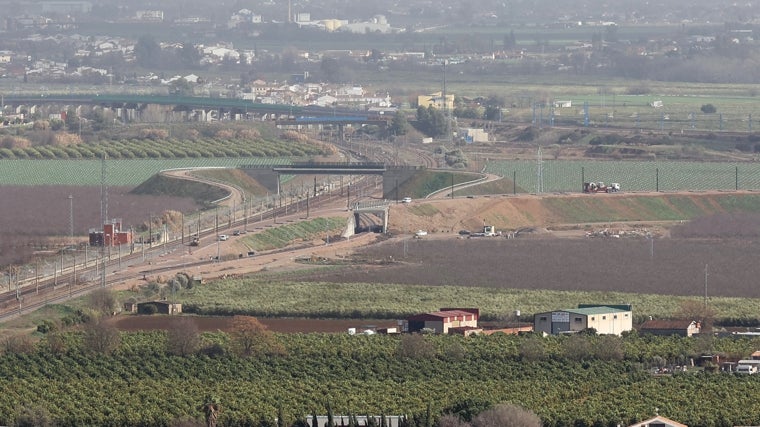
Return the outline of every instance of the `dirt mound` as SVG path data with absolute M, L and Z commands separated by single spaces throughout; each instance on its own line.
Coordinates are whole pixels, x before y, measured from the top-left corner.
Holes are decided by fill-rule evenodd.
M 484 224 L 493 225 L 500 231 L 515 231 L 532 227 L 532 234 L 537 234 L 543 229 L 560 229 L 572 225 L 578 229 L 599 224 L 644 223 L 679 223 L 686 220 L 731 212 L 760 213 L 760 195 L 752 192 L 712 192 L 696 193 L 686 192 L 681 193 L 634 193 L 593 195 L 583 194 L 519 195 L 499 195 L 470 198 L 417 200 L 410 204 L 392 205 L 390 215 L 390 232 L 395 233 L 410 233 L 416 230 L 425 230 L 431 233 L 455 233 L 460 230 L 481 231 Z

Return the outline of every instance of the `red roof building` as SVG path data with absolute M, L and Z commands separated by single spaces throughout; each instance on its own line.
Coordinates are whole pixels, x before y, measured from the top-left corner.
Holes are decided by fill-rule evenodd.
M 458 309 L 443 309 L 438 311 L 415 315 L 410 317 L 404 321 L 403 326 L 404 332 L 418 332 L 424 329 L 431 330 L 436 333 L 447 334 L 453 329 L 472 328 L 478 328 L 479 309 L 474 309 L 460 308 Z

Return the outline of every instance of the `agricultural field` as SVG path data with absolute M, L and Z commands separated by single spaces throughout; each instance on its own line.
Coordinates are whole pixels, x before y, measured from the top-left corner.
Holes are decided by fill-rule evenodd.
M 613 304 L 631 303 L 637 322 L 649 317 L 671 318 L 682 302 L 700 300 L 705 288 L 683 289 L 684 295 L 675 295 L 678 290 L 647 283 L 641 288 L 628 280 L 618 286 L 609 281 L 602 283 L 599 273 L 589 274 L 589 285 L 577 282 L 562 286 L 554 282 L 544 285 L 538 280 L 555 273 L 535 274 L 535 262 L 527 266 L 517 280 L 490 282 L 488 277 L 481 279 L 474 273 L 475 267 L 469 269 L 470 278 L 460 280 L 465 273 L 453 273 L 451 279 L 444 278 L 448 271 L 436 266 L 440 273 L 430 272 L 414 280 L 412 275 L 421 273 L 412 263 L 425 262 L 420 254 L 397 261 L 369 264 L 354 260 L 332 265 L 329 260 L 304 271 L 282 274 L 266 274 L 248 278 L 226 279 L 177 293 L 176 298 L 187 312 L 207 316 L 250 315 L 264 318 L 297 318 L 348 319 L 366 323 L 363 319 L 384 319 L 392 321 L 412 315 L 451 306 L 479 307 L 482 319 L 488 321 L 507 319 L 519 308 L 523 319 L 530 321 L 533 313 L 549 311 L 560 308 L 573 308 L 590 301 Z M 709 299 L 721 323 L 734 322 L 751 325 L 757 323 L 758 297 L 722 296 L 731 293 L 732 289 L 723 292 L 716 285 Z M 473 263 L 473 257 L 455 253 L 465 260 L 457 261 L 457 266 Z M 755 295 L 748 285 L 738 292 Z M 531 272 L 537 277 L 531 285 L 526 283 Z M 450 260 L 452 256 L 443 256 L 445 262 Z M 377 281 L 368 279 L 377 274 Z M 398 279 L 405 272 L 406 278 Z M 536 247 L 545 247 L 536 242 Z M 562 247 L 562 242 L 553 242 Z
M 582 183 L 591 181 L 616 182 L 620 183 L 623 191 L 693 191 L 716 190 L 753 190 L 760 189 L 760 163 L 687 162 L 665 161 L 604 161 L 582 160 L 544 160 L 539 164 L 537 160 L 514 160 L 510 161 L 492 161 L 487 163 L 484 171 L 510 178 L 516 177 L 517 191 L 521 193 L 552 192 L 581 192 Z
M 696 95 L 688 96 L 663 94 L 631 95 L 608 93 L 595 95 L 555 97 L 557 101 L 572 101 L 572 106 L 564 108 L 541 104 L 527 109 L 510 109 L 508 113 L 503 114 L 503 121 L 529 121 L 543 127 L 556 126 L 589 126 L 593 128 L 615 128 L 640 130 L 644 129 L 678 133 L 687 133 L 693 131 L 708 131 L 717 133 L 722 131 L 743 132 L 749 133 L 760 128 L 760 111 L 755 97 L 725 96 L 704 96 Z M 701 112 L 702 105 L 712 105 L 717 111 L 710 113 Z M 588 124 L 585 120 L 588 112 Z
M 254 158 L 298 157 L 325 154 L 324 147 L 296 141 L 281 141 L 255 140 L 230 137 L 232 138 L 166 139 L 143 138 L 123 139 L 100 139 L 90 142 L 65 145 L 48 145 L 14 146 L 10 148 L 0 148 L 0 159 L 98 159 L 105 153 L 110 159 L 168 159 L 237 158 L 249 157 Z
M 655 407 L 670 417 L 693 426 L 754 425 L 759 423 L 760 405 L 756 398 L 760 385 L 753 377 L 710 372 L 697 369 L 669 376 L 652 376 L 650 367 L 682 365 L 706 351 L 743 356 L 756 348 L 757 340 L 725 338 L 705 341 L 631 335 L 627 337 L 522 337 L 499 334 L 481 337 L 441 336 L 405 336 L 329 334 L 254 334 L 255 346 L 245 352 L 245 335 L 234 331 L 196 334 L 191 318 L 168 331 L 122 333 L 106 347 L 97 348 L 98 331 L 113 331 L 105 327 L 85 326 L 83 332 L 49 332 L 38 346 L 12 341 L 19 350 L 0 355 L 0 369 L 6 373 L 0 380 L 5 395 L 0 406 L 0 422 L 9 425 L 32 415 L 66 426 L 105 425 L 123 426 L 172 425 L 181 419 L 201 420 L 204 396 L 215 396 L 221 405 L 220 425 L 269 425 L 278 416 L 287 427 L 314 414 L 406 415 L 415 426 L 432 425 L 423 421 L 427 410 L 434 419 L 458 405 L 484 405 L 510 401 L 535 412 L 547 427 L 629 424 L 654 416 Z M 85 411 L 81 410 L 82 401 L 98 401 Z M 700 395 L 715 396 L 710 399 L 694 399 Z
M 100 160 L 7 160 L 0 160 L 0 185 L 24 185 L 28 186 L 43 185 L 100 186 L 104 162 Z M 109 186 L 137 186 L 162 170 L 182 168 L 224 167 L 234 168 L 243 165 L 265 166 L 290 163 L 291 159 L 281 158 L 243 158 L 160 159 L 105 160 L 105 183 Z
M 0 266 L 27 260 L 35 251 L 46 250 L 55 251 L 62 246 L 85 241 L 89 229 L 96 229 L 101 222 L 100 211 L 101 204 L 100 187 L 74 186 L 57 186 L 49 185 L 27 186 L 0 185 L 0 200 L 12 200 L 14 203 L 0 203 Z M 136 229 L 148 221 L 151 214 L 159 214 L 167 210 L 192 211 L 202 207 L 187 197 L 131 195 L 131 187 L 110 187 L 108 190 L 109 218 L 120 218 L 125 229 L 132 227 Z M 72 221 L 74 238 L 70 236 Z
M 426 292 L 416 292 L 418 300 L 405 293 L 376 306 L 345 304 L 343 311 L 350 312 L 349 306 L 366 311 L 367 316 L 378 316 L 378 312 L 407 312 L 415 307 L 432 310 L 439 306 L 463 305 L 481 307 L 485 315 L 495 317 L 519 308 L 526 314 L 558 308 L 558 300 L 563 308 L 570 308 L 589 299 L 603 303 L 641 302 L 633 305 L 636 316 L 669 316 L 679 299 L 711 297 L 726 297 L 715 301 L 714 307 L 721 318 L 757 319 L 760 292 L 754 284 L 760 268 L 745 261 L 760 255 L 760 248 L 751 240 L 726 240 L 718 242 L 693 239 L 652 239 L 641 238 L 607 239 L 527 238 L 512 239 L 460 239 L 392 241 L 366 248 L 356 258 L 372 261 L 362 267 L 309 272 L 292 280 L 322 283 L 366 283 L 382 294 L 385 284 L 407 286 L 424 284 L 442 289 L 428 288 Z M 584 291 L 573 296 L 561 295 L 561 291 Z M 451 298 L 431 297 L 439 292 Z M 753 299 L 745 304 L 739 303 L 740 298 Z

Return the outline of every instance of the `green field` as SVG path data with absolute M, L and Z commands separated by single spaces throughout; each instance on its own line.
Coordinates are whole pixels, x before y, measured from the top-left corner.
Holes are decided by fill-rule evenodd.
M 98 160 L 0 160 L 0 185 L 57 185 L 86 186 L 101 185 L 102 162 Z M 106 179 L 106 184 L 110 186 L 134 186 L 138 185 L 160 171 L 174 168 L 221 167 L 233 168 L 243 165 L 272 165 L 289 163 L 290 159 L 282 158 L 187 158 L 183 159 L 159 159 L 109 160 L 105 161 Z
M 760 190 L 760 164 L 750 163 L 714 163 L 706 162 L 642 161 L 544 160 L 542 164 L 543 192 L 579 192 L 584 181 L 620 182 L 624 191 L 659 191 L 745 190 Z M 101 185 L 102 162 L 98 160 L 0 160 L 0 185 L 67 185 L 78 186 Z M 289 163 L 289 158 L 211 158 L 189 159 L 160 159 L 106 160 L 106 185 L 117 186 L 136 186 L 162 170 L 181 168 L 210 167 L 233 168 L 243 165 L 273 165 Z M 517 192 L 537 192 L 538 174 L 537 162 L 533 160 L 516 160 L 512 161 L 492 161 L 487 163 L 486 172 L 500 175 L 511 179 L 516 172 Z M 444 173 L 440 186 L 450 185 L 450 173 Z M 455 179 L 456 183 L 472 179 L 464 175 Z M 420 189 L 421 194 L 440 187 Z
M 592 127 L 655 130 L 679 133 L 693 131 L 724 131 L 751 132 L 760 128 L 760 110 L 756 97 L 745 96 L 695 95 L 686 96 L 682 95 L 655 94 L 643 95 L 569 95 L 563 98 L 560 93 L 553 98 L 572 101 L 572 108 L 551 108 L 551 106 L 518 109 L 504 114 L 504 121 L 529 120 L 544 127 L 564 125 L 585 126 L 585 108 L 588 107 L 588 125 Z M 717 112 L 705 115 L 700 108 L 706 104 L 711 104 L 716 107 Z M 662 101 L 662 107 L 652 108 L 651 103 Z
M 457 286 L 421 286 L 385 284 L 292 282 L 280 275 L 272 277 L 278 280 L 250 279 L 233 279 L 217 281 L 176 294 L 177 301 L 182 303 L 186 311 L 202 314 L 243 314 L 267 317 L 364 318 L 378 318 L 397 319 L 421 312 L 437 310 L 441 307 L 450 306 L 454 300 L 459 306 L 479 307 L 483 319 L 497 319 L 509 315 L 518 306 L 528 319 L 535 313 L 556 309 L 558 300 L 568 307 L 591 301 L 625 301 L 635 306 L 635 317 L 643 319 L 653 315 L 661 318 L 671 316 L 681 302 L 694 299 L 688 297 L 606 292 L 498 289 Z M 759 299 L 712 297 L 709 302 L 719 318 L 744 319 L 756 319 Z
M 580 192 L 584 181 L 620 182 L 623 191 L 687 191 L 722 190 L 760 190 L 760 164 L 750 163 L 724 163 L 657 161 L 616 161 L 544 160 L 541 164 L 542 181 L 539 180 L 539 169 L 537 160 L 517 160 L 513 161 L 491 161 L 486 166 L 486 172 L 500 175 L 510 179 L 516 177 L 517 191 L 521 193 L 528 192 Z

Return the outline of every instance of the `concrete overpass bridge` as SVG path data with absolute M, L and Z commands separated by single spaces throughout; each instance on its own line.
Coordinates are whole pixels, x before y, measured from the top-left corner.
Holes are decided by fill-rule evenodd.
M 275 194 L 279 194 L 280 190 L 281 175 L 333 175 L 347 176 L 367 175 L 382 176 L 383 186 L 383 200 L 371 200 L 355 202 L 349 205 L 352 214 L 349 224 L 350 229 L 366 228 L 370 231 L 387 232 L 390 205 L 400 200 L 407 194 L 401 194 L 399 190 L 402 185 L 416 174 L 426 169 L 422 166 L 394 166 L 379 162 L 339 162 L 333 163 L 305 162 L 286 165 L 269 166 L 247 165 L 239 167 L 246 173 Z M 314 182 L 314 196 L 318 192 L 316 176 Z M 348 189 L 350 199 L 350 185 Z
M 383 199 L 399 200 L 407 195 L 399 193 L 400 187 L 417 173 L 427 168 L 423 166 L 394 166 L 379 162 L 339 162 L 333 163 L 305 162 L 287 165 L 269 166 L 245 165 L 240 167 L 243 171 L 271 191 L 279 193 L 280 189 L 280 175 L 338 175 L 342 176 L 363 175 L 377 175 L 382 176 L 383 186 Z M 318 191 L 315 177 L 315 184 L 314 193 Z
M 385 199 L 383 200 L 374 200 L 357 202 L 351 207 L 352 211 L 351 224 L 353 229 L 362 228 L 362 224 L 366 224 L 369 231 L 378 231 L 384 233 L 388 231 L 389 215 L 389 207 L 393 202 Z M 380 225 L 376 224 L 370 217 L 374 217 L 379 219 Z M 376 226 L 378 229 L 372 229 Z

